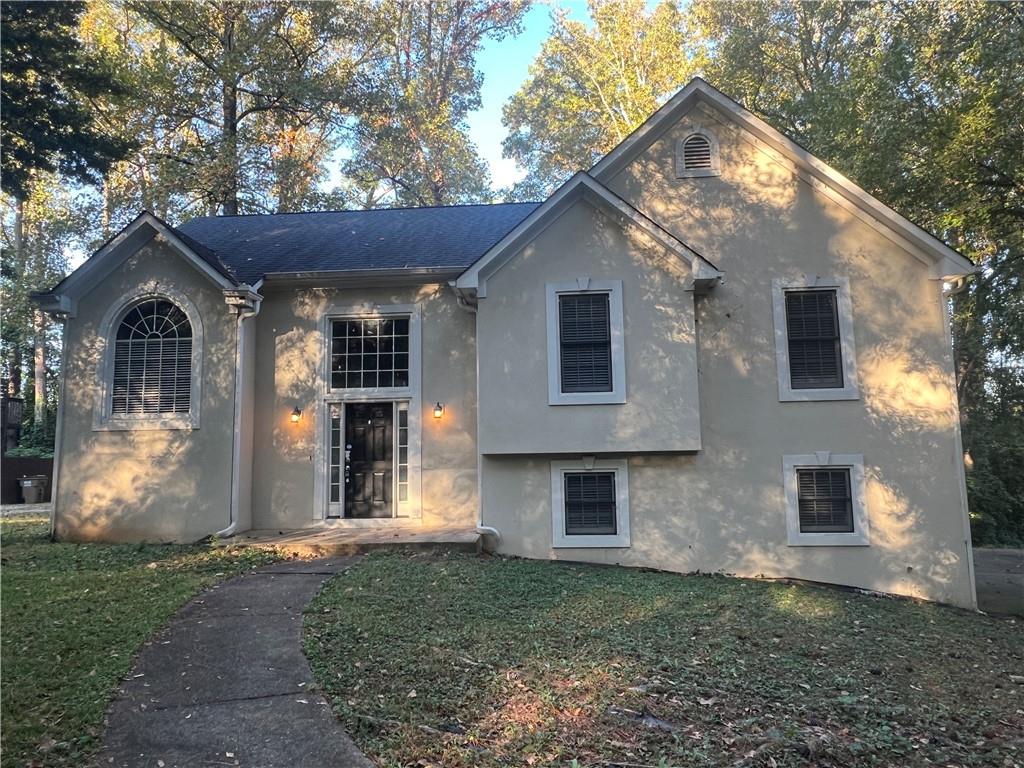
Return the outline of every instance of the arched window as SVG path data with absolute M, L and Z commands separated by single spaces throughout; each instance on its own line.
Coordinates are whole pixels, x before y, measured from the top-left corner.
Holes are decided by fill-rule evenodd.
M 145 299 L 130 307 L 118 324 L 114 344 L 114 357 L 110 415 L 115 417 L 189 413 L 191 409 L 192 386 L 193 332 L 188 318 L 181 308 L 165 298 L 155 297 Z
M 676 175 L 681 178 L 718 175 L 720 171 L 718 148 L 718 144 L 713 135 L 706 131 L 700 130 L 687 136 L 678 143 L 676 157 Z

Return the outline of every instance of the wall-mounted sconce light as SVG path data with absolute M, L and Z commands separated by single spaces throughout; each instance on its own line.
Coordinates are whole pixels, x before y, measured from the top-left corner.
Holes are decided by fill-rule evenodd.
M 433 410 L 433 415 L 435 419 L 440 419 L 444 412 L 444 406 L 441 402 L 437 402 Z
M 297 405 L 293 410 L 290 415 L 290 420 L 293 424 L 299 422 L 302 415 L 302 411 Z

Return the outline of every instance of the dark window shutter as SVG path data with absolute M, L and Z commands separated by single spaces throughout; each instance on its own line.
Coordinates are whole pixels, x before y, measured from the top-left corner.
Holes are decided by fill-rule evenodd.
M 686 139 L 683 145 L 683 170 L 708 169 L 712 169 L 712 164 L 711 146 L 709 141 L 706 137 L 699 135 L 693 135 Z
M 848 468 L 797 469 L 798 501 L 800 532 L 808 533 L 854 532 L 853 522 L 850 472 Z
M 609 311 L 609 295 L 604 293 L 589 294 L 567 294 L 559 297 L 559 333 L 561 392 L 566 393 L 609 392 L 613 390 L 611 359 L 611 341 Z
M 616 535 L 616 497 L 614 472 L 583 472 L 581 473 L 566 473 L 564 477 L 565 489 L 565 535 Z
M 836 290 L 786 291 L 785 302 L 791 385 L 791 389 L 840 388 L 844 385 L 836 295 Z

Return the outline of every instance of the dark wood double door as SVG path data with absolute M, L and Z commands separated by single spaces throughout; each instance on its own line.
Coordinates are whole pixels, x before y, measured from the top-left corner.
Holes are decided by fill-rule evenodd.
M 378 403 L 346 403 L 344 418 L 345 431 L 344 500 L 344 517 L 349 518 L 386 518 L 394 515 L 394 404 L 390 402 Z

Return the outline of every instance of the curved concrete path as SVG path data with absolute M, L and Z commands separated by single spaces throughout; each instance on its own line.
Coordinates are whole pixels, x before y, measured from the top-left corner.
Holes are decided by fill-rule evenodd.
M 131 675 L 122 685 L 108 712 L 107 727 L 99 764 L 135 768 L 183 768 L 187 766 L 244 766 L 256 768 L 368 768 L 372 765 L 351 742 L 322 696 L 309 692 L 314 679 L 301 647 L 302 611 L 326 579 L 351 563 L 352 557 L 326 560 L 283 562 L 231 579 L 191 600 L 142 650 Z

